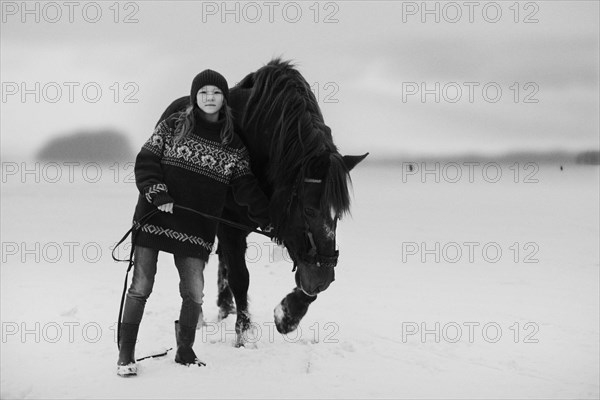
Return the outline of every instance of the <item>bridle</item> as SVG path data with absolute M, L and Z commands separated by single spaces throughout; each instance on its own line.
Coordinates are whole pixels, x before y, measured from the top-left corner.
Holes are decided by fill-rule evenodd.
M 318 253 L 317 247 L 315 243 L 313 234 L 311 231 L 309 222 L 304 211 L 304 207 L 301 196 L 298 194 L 301 181 L 300 176 L 293 188 L 291 195 L 288 202 L 287 213 L 291 216 L 291 207 L 295 199 L 298 203 L 304 226 L 304 235 L 306 240 L 310 246 L 310 249 L 306 255 L 300 257 L 301 260 L 311 265 L 315 265 L 318 267 L 328 267 L 332 268 L 336 267 L 338 260 L 339 250 L 335 250 L 333 255 L 329 256 Z M 303 183 L 321 184 L 323 180 L 319 179 L 304 178 Z M 293 256 L 294 265 L 292 271 L 296 271 L 297 263 Z

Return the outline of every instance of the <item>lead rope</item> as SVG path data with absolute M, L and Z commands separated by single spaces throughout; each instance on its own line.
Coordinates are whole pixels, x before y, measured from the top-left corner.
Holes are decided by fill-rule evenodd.
M 138 222 L 134 222 L 133 226 L 131 227 L 114 247 L 111 254 L 114 261 L 121 262 L 128 262 L 120 304 L 119 309 L 117 332 L 117 346 L 120 351 L 121 328 L 123 309 L 128 280 L 128 276 L 131 269 L 134 264 L 135 236 L 137 232 L 145 222 L 161 210 L 155 209 L 142 216 Z M 132 243 L 129 260 L 122 260 L 115 257 L 115 251 L 127 238 L 131 233 L 132 237 Z

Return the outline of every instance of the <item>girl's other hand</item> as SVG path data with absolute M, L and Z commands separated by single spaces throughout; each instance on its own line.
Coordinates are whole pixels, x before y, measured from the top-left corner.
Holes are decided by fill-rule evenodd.
M 174 203 L 168 203 L 158 206 L 158 208 L 159 210 L 164 212 L 173 213 L 173 207 Z

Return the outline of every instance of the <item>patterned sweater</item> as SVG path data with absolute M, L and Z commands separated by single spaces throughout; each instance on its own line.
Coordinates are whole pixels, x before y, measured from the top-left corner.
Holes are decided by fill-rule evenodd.
M 220 132 L 223 121 L 212 123 L 198 117 L 194 131 L 176 145 L 173 140 L 177 114 L 173 114 L 158 124 L 153 134 L 143 146 L 136 159 L 135 166 L 136 184 L 140 192 L 134 216 L 134 225 L 139 225 L 137 221 L 148 212 L 163 204 L 170 202 L 215 216 L 221 216 L 226 198 L 228 187 L 232 186 L 235 202 L 248 207 L 249 217 L 262 228 L 269 224 L 268 200 L 259 187 L 250 169 L 248 153 L 237 134 L 227 146 L 221 145 Z M 175 207 L 172 214 L 161 212 L 153 216 L 136 232 L 135 244 L 180 255 L 196 257 L 207 260 L 212 250 L 216 232 L 217 222 Z

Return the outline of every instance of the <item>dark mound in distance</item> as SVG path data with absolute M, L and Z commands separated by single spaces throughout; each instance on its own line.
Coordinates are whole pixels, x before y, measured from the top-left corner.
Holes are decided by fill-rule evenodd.
M 36 157 L 39 161 L 78 161 L 107 163 L 119 161 L 133 161 L 134 155 L 130 144 L 125 135 L 115 130 L 106 129 L 104 130 L 82 130 L 66 135 L 62 135 L 51 140 L 41 148 Z

